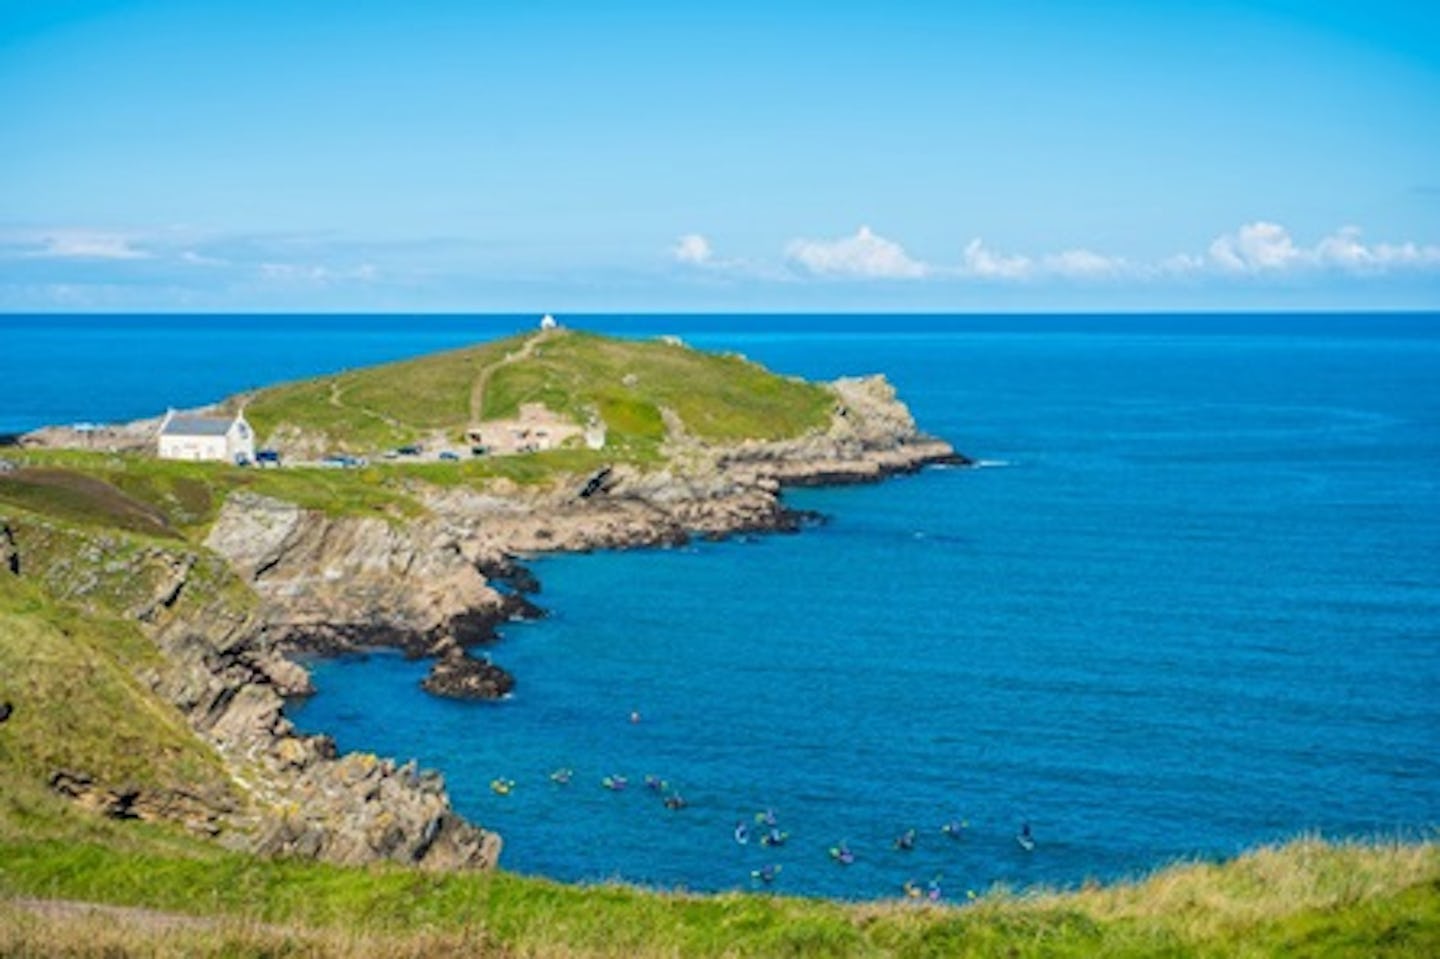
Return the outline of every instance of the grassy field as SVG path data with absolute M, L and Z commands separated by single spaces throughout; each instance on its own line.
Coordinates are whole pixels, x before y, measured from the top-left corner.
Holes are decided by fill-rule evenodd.
M 514 456 L 446 462 L 384 462 L 357 469 L 290 467 L 282 469 L 241 468 L 221 463 L 201 463 L 161 460 L 146 455 L 39 449 L 7 452 L 7 458 L 22 468 L 0 475 L 0 513 L 7 505 L 85 527 L 110 529 L 159 537 L 203 539 L 228 495 L 243 489 L 337 516 L 377 516 L 399 522 L 425 514 L 417 492 L 420 485 L 443 487 L 466 485 L 481 488 L 500 480 L 526 486 L 571 482 L 576 484 L 599 467 L 617 462 L 613 450 L 561 449 Z
M 168 836 L 166 852 L 121 850 L 96 842 L 26 840 L 0 842 L 0 894 L 142 907 L 165 914 L 169 929 L 144 921 L 95 925 L 38 916 L 30 910 L 0 907 L 0 953 L 100 955 L 101 944 L 148 955 L 418 955 L 430 950 L 504 956 L 626 957 L 677 956 L 1434 956 L 1440 948 L 1440 853 L 1434 845 L 1333 845 L 1309 840 L 1258 851 L 1226 865 L 1178 865 L 1135 883 L 1073 893 L 992 893 L 964 906 L 916 906 L 900 901 L 853 905 L 750 894 L 705 897 L 616 886 L 575 887 L 508 875 L 436 875 L 396 867 L 344 868 L 204 851 L 182 853 Z M 176 924 L 177 916 L 204 918 L 202 923 Z
M 369 455 L 439 433 L 458 445 L 469 427 L 516 416 L 522 403 L 539 403 L 581 425 L 596 416 L 606 424 L 610 454 L 650 456 L 666 434 L 661 409 L 672 411 L 693 437 L 718 441 L 789 438 L 826 425 L 835 398 L 826 388 L 771 373 L 737 356 L 705 353 L 667 342 L 622 340 L 582 332 L 554 331 L 523 335 L 406 361 L 355 370 L 260 390 L 245 404 L 246 415 L 266 443 L 296 432 L 323 439 L 327 449 Z

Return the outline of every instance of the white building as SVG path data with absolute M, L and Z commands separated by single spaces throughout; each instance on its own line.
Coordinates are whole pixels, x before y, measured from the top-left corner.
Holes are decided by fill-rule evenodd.
M 558 324 L 554 317 L 547 313 L 541 318 L 539 326 L 541 330 L 551 330 L 556 328 Z
M 158 457 L 165 459 L 230 462 L 234 463 L 253 462 L 255 457 L 254 431 L 239 412 L 232 418 L 219 418 L 180 414 L 170 410 L 161 424 L 158 436 Z

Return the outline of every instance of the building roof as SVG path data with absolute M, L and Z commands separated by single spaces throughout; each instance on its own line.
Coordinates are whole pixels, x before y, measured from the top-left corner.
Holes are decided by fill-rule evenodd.
M 163 424 L 161 435 L 210 436 L 225 436 L 234 423 L 234 418 L 225 419 L 183 415 L 173 415 Z

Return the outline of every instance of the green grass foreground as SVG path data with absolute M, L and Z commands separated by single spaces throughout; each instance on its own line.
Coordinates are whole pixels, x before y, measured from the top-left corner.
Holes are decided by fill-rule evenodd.
M 0 955 L 290 955 L 703 956 L 1432 956 L 1440 954 L 1440 849 L 1433 845 L 1330 844 L 1311 839 L 1257 851 L 1225 865 L 1179 864 L 1142 881 L 1067 893 L 991 893 L 966 906 L 915 906 L 902 902 L 854 905 L 749 894 L 704 896 L 646 891 L 618 885 L 579 887 L 508 875 L 441 875 L 394 867 L 346 868 L 204 851 L 154 853 L 83 841 L 0 841 L 0 895 L 105 903 L 158 911 L 158 916 L 51 917 L 0 900 Z

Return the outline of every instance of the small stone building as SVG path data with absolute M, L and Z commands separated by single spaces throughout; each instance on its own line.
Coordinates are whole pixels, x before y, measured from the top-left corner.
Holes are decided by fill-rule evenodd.
M 240 412 L 232 418 L 207 417 L 177 413 L 171 409 L 163 420 L 158 435 L 158 456 L 163 459 L 249 463 L 255 460 L 255 443 L 253 430 Z

